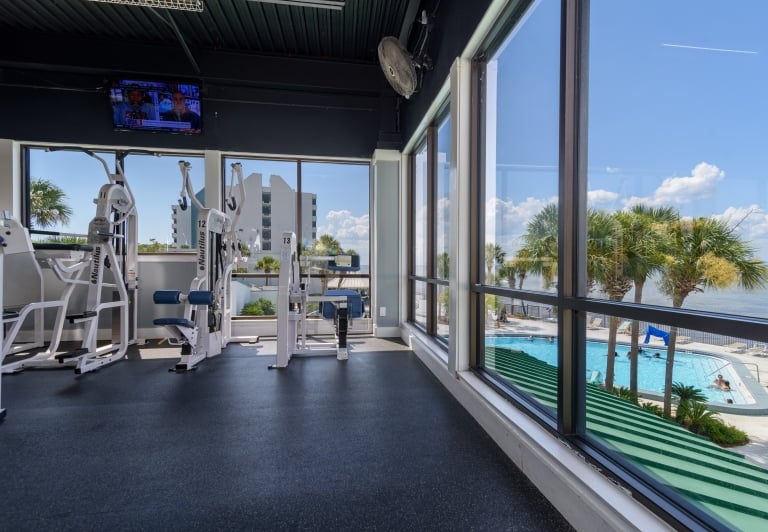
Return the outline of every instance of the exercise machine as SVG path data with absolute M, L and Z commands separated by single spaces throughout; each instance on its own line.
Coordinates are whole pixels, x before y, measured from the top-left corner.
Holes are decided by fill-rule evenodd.
M 4 237 L 0 233 L 0 281 L 2 281 L 4 272 L 3 273 L 4 265 L 4 248 L 6 244 Z M 0 372 L 0 422 L 6 416 L 6 410 L 3 406 L 2 401 L 2 372 Z M 0 282 L 0 310 L 3 310 L 3 289 L 2 282 Z M 4 341 L 4 326 L 0 326 L 0 346 L 2 346 Z M 0 364 L 1 366 L 5 356 L 4 352 L 0 351 Z
M 191 282 L 187 294 L 177 290 L 158 290 L 152 297 L 156 305 L 184 305 L 182 316 L 156 318 L 152 323 L 164 326 L 172 335 L 165 339 L 172 345 L 181 346 L 181 358 L 171 371 L 182 372 L 194 369 L 202 360 L 219 355 L 229 342 L 241 339 L 231 337 L 231 278 L 234 267 L 241 258 L 235 225 L 245 199 L 241 164 L 236 162 L 232 166 L 232 177 L 226 204 L 234 213 L 234 220 L 226 213 L 217 209 L 205 207 L 195 195 L 190 176 L 191 163 L 181 160 L 179 166 L 183 181 L 179 206 L 183 211 L 189 207 L 187 197 L 198 210 L 196 275 Z M 237 189 L 239 196 L 239 204 L 234 194 Z
M 1 345 L 3 358 L 29 352 L 45 345 L 44 314 L 45 309 L 56 309 L 56 317 L 51 332 L 48 348 L 43 352 L 24 359 L 2 364 L 2 373 L 13 373 L 50 359 L 58 351 L 69 301 L 82 273 L 90 267 L 93 246 L 78 244 L 33 244 L 28 231 L 19 221 L 4 212 L 0 221 L 0 227 L 5 236 L 4 247 L 9 275 L 4 280 L 7 306 L 3 307 L 3 328 L 7 329 L 4 340 Z M 65 286 L 58 299 L 46 300 L 43 271 L 48 267 Z M 31 321 L 32 329 L 28 341 L 17 341 L 23 325 Z
M 23 306 L 16 316 L 4 317 L 3 323 L 15 322 L 3 344 L 3 354 L 14 354 L 42 345 L 43 309 L 57 307 L 57 314 L 49 347 L 43 352 L 24 359 L 4 364 L 2 369 L 4 373 L 20 371 L 28 368 L 73 367 L 77 374 L 92 371 L 123 358 L 129 344 L 135 342 L 136 322 L 134 300 L 137 289 L 137 226 L 135 201 L 118 158 L 115 173 L 111 173 L 105 160 L 89 150 L 82 150 L 102 164 L 108 177 L 108 183 L 101 186 L 96 200 L 96 213 L 90 222 L 86 236 L 43 231 L 32 232 L 56 236 L 76 236 L 86 238 L 86 244 L 32 244 L 26 229 L 11 219 L 2 221 L 7 226 L 14 226 L 12 252 L 35 258 L 30 262 L 36 265 L 35 275 L 41 285 L 39 299 Z M 39 265 L 49 268 L 65 286 L 61 298 L 50 302 L 44 300 L 42 272 Z M 80 347 L 68 352 L 57 352 L 65 320 L 83 329 Z M 37 314 L 33 341 L 26 345 L 12 346 L 22 323 L 33 311 Z M 111 343 L 98 346 L 99 321 L 110 311 L 113 329 Z M 72 311 L 70 298 L 76 286 L 86 287 L 84 307 Z
M 311 266 L 313 262 L 322 262 L 328 269 L 340 271 L 359 271 L 359 258 L 355 256 L 306 256 L 298 257 L 296 236 L 293 232 L 287 231 L 282 234 L 279 284 L 278 291 L 276 361 L 270 368 L 286 368 L 293 356 L 333 355 L 340 361 L 348 360 L 347 334 L 350 322 L 353 318 L 362 317 L 362 300 L 360 294 L 352 290 L 330 290 L 321 295 L 310 295 L 308 287 L 311 283 Z M 334 342 L 309 342 L 307 336 L 307 305 L 315 302 L 319 304 L 322 317 L 334 321 Z M 307 271 L 306 282 L 301 282 L 301 267 L 302 263 Z

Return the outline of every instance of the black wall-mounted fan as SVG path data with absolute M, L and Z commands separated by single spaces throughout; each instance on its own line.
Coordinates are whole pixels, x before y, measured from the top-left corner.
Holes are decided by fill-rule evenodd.
M 378 45 L 378 56 L 380 65 L 386 78 L 395 91 L 407 99 L 419 90 L 423 71 L 432 69 L 432 61 L 426 53 L 426 43 L 431 27 L 430 18 L 424 10 L 418 20 L 422 25 L 422 30 L 415 48 L 417 50 L 415 54 L 411 54 L 403 44 L 394 36 L 385 36 Z

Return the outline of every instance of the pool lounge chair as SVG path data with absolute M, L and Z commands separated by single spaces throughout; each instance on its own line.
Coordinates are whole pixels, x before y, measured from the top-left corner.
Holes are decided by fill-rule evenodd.
M 588 323 L 587 328 L 587 329 L 594 330 L 601 329 L 603 328 L 602 323 L 603 322 L 602 318 L 598 317 L 592 319 L 592 321 Z
M 686 344 L 691 342 L 691 338 L 687 336 L 677 336 L 676 341 L 679 344 Z
M 623 334 L 630 334 L 631 330 L 631 326 L 632 322 L 629 320 L 624 320 L 619 326 L 617 330 L 618 333 Z
M 729 352 L 734 353 L 745 353 L 747 347 L 745 343 L 741 342 L 734 342 L 725 346 L 728 350 Z
M 750 355 L 754 356 L 763 357 L 768 357 L 768 346 L 765 344 L 757 344 L 753 344 L 755 345 L 747 350 Z
M 600 370 L 589 370 L 588 368 L 587 372 L 588 376 L 587 377 L 587 382 L 590 384 L 597 384 L 601 385 L 603 381 L 602 380 L 602 376 Z

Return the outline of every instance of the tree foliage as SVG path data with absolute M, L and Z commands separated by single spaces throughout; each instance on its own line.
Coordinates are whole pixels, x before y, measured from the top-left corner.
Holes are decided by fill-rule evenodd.
M 33 226 L 37 228 L 45 228 L 54 226 L 58 224 L 65 226 L 69 224 L 72 213 L 72 209 L 65 201 L 67 196 L 61 188 L 48 180 L 40 178 L 33 178 L 30 183 L 30 217 Z
M 273 303 L 268 299 L 264 298 L 260 298 L 256 301 L 253 301 L 245 304 L 240 313 L 241 316 L 268 316 L 275 315 L 275 308 Z

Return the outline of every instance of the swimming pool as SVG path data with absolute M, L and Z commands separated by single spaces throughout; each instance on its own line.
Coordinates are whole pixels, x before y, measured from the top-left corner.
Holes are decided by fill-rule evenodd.
M 673 382 L 679 382 L 699 388 L 706 397 L 708 402 L 725 404 L 729 398 L 736 404 L 748 404 L 749 402 L 736 384 L 739 380 L 728 361 L 714 356 L 684 351 L 675 351 Z M 638 390 L 663 395 L 666 363 L 666 350 L 644 348 L 638 359 Z M 507 347 L 525 352 L 530 355 L 553 366 L 557 366 L 557 341 L 550 342 L 547 338 L 515 336 L 505 337 L 486 337 L 486 344 Z M 607 343 L 601 342 L 587 341 L 587 378 L 603 381 L 605 376 Z M 614 371 L 614 386 L 629 387 L 630 360 L 626 356 L 629 350 L 629 345 L 617 344 Z M 710 386 L 718 373 L 731 382 L 732 391 L 724 391 Z M 660 358 L 654 358 L 655 353 L 659 353 Z

